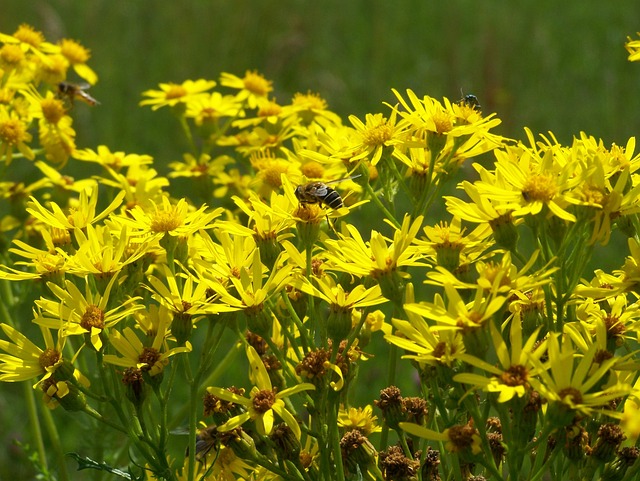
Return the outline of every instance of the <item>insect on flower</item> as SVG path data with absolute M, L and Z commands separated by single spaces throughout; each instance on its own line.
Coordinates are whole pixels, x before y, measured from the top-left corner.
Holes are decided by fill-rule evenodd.
M 462 97 L 458 102 L 459 105 L 463 105 L 469 107 L 478 112 L 481 112 L 482 108 L 477 97 L 472 94 L 467 94 Z
M 68 82 L 59 82 L 58 87 L 57 98 L 67 98 L 72 107 L 76 98 L 91 106 L 94 106 L 100 103 L 96 99 L 89 95 L 86 91 L 90 86 L 88 83 L 79 83 L 79 84 Z
M 295 195 L 301 205 L 314 204 L 325 205 L 335 210 L 343 207 L 343 200 L 339 193 L 329 185 L 359 177 L 361 174 L 328 182 L 315 181 L 295 187 Z

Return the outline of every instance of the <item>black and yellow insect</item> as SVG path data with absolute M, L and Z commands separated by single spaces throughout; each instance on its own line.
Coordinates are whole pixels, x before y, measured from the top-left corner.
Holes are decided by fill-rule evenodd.
M 57 98 L 67 98 L 72 106 L 76 99 L 80 100 L 92 107 L 100 103 L 97 100 L 87 93 L 86 90 L 91 86 L 87 83 L 78 84 L 69 82 L 60 82 L 58 85 Z
M 471 108 L 477 112 L 481 112 L 482 108 L 477 97 L 472 94 L 468 94 L 463 96 L 461 100 L 458 102 L 460 105 L 464 105 Z
M 314 181 L 296 187 L 295 191 L 295 195 L 301 205 L 314 204 L 325 205 L 335 210 L 343 207 L 343 200 L 339 193 L 329 185 L 358 177 L 359 175 L 354 176 L 329 182 Z

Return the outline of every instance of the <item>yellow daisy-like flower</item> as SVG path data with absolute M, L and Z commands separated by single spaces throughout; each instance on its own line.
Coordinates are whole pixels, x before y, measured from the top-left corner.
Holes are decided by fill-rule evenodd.
M 77 206 L 69 208 L 69 214 L 65 214 L 57 204 L 52 201 L 49 205 L 50 210 L 45 207 L 36 199 L 32 196 L 28 204 L 27 211 L 28 212 L 46 225 L 56 228 L 65 230 L 82 229 L 89 225 L 97 223 L 105 218 L 121 205 L 124 196 L 124 192 L 118 192 L 114 199 L 108 207 L 100 213 L 96 214 L 96 208 L 98 200 L 98 188 L 83 190 L 80 194 L 80 198 Z
M 66 280 L 63 288 L 50 282 L 46 284 L 58 300 L 56 301 L 43 298 L 34 302 L 43 311 L 33 320 L 36 324 L 51 328 L 59 328 L 61 317 L 64 321 L 65 335 L 87 335 L 87 341 L 98 351 L 102 349 L 103 345 L 101 334 L 103 330 L 113 326 L 143 306 L 135 304 L 138 298 L 131 297 L 112 309 L 108 309 L 111 290 L 117 281 L 117 276 L 113 276 L 102 295 L 92 291 L 87 281 L 86 286 L 86 291 L 84 295 L 73 282 Z
M 39 378 L 39 382 L 43 381 L 51 376 L 63 363 L 63 352 L 65 338 L 63 331 L 59 330 L 56 343 L 49 327 L 40 326 L 40 330 L 44 340 L 45 348 L 41 349 L 26 336 L 14 328 L 2 322 L 0 326 L 10 341 L 0 339 L 0 349 L 8 354 L 0 354 L 0 381 L 9 382 L 15 382 Z M 59 320 L 58 329 L 63 321 Z
M 384 117 L 382 113 L 374 114 L 366 114 L 364 123 L 359 119 L 352 115 L 349 119 L 360 138 L 359 142 L 352 146 L 354 153 L 350 160 L 355 161 L 366 159 L 374 166 L 379 162 L 385 149 L 403 143 L 406 137 L 405 126 L 396 122 L 397 114 L 396 110 L 393 110 L 389 118 Z
M 566 338 L 561 345 L 556 334 L 550 333 L 547 340 L 548 361 L 544 363 L 534 355 L 529 354 L 530 361 L 538 371 L 538 376 L 529 380 L 533 388 L 549 401 L 555 403 L 557 408 L 562 412 L 568 410 L 573 413 L 578 412 L 588 416 L 596 412 L 619 418 L 619 413 L 612 412 L 608 403 L 613 399 L 626 397 L 631 391 L 631 386 L 624 384 L 617 384 L 602 389 L 593 389 L 611 370 L 614 365 L 621 360 L 615 356 L 601 361 L 598 366 L 594 366 L 594 359 L 600 347 L 594 343 L 584 355 L 578 357 L 570 341 Z M 572 413 L 566 420 L 574 418 Z
M 559 146 L 548 147 L 541 154 L 535 149 L 521 146 L 516 148 L 510 147 L 494 152 L 497 158 L 495 175 L 475 183 L 479 193 L 496 203 L 499 208 L 513 209 L 513 216 L 539 215 L 545 207 L 561 220 L 576 222 L 576 216 L 567 209 L 576 202 L 571 192 L 583 183 L 583 175 L 577 175 L 575 164 L 568 162 L 563 165 L 557 161 L 555 151 Z
M 629 54 L 628 60 L 632 62 L 635 61 L 640 61 L 640 40 L 634 40 L 630 37 L 627 37 L 627 42 L 625 43 L 625 47 Z M 640 32 L 637 34 L 640 35 Z
M 446 308 L 441 297 L 437 295 L 434 303 L 414 303 L 405 305 L 405 310 L 432 320 L 436 322 L 435 329 L 461 329 L 463 333 L 472 330 L 484 327 L 493 316 L 503 308 L 507 300 L 507 296 L 497 295 L 486 295 L 485 290 L 478 286 L 473 302 L 467 304 L 453 286 L 445 284 L 444 287 L 448 304 Z
M 252 109 L 258 107 L 261 99 L 266 99 L 269 93 L 273 90 L 272 81 L 267 80 L 264 76 L 255 71 L 249 71 L 247 70 L 244 77 L 241 78 L 235 75 L 228 73 L 222 73 L 220 77 L 220 85 L 240 90 L 236 95 L 238 102 L 246 102 L 247 106 Z
M 187 118 L 193 118 L 196 125 L 199 126 L 214 124 L 220 119 L 224 117 L 230 117 L 234 118 L 239 116 L 243 113 L 241 105 L 235 96 L 223 95 L 219 92 L 211 92 L 211 93 L 194 97 L 188 100 L 186 104 L 187 108 L 185 114 Z
M 0 42 L 7 44 L 17 44 L 25 52 L 30 51 L 39 54 L 42 52 L 47 52 L 49 53 L 59 51 L 59 48 L 45 41 L 45 38 L 42 32 L 36 30 L 31 26 L 23 22 L 12 35 L 8 35 L 0 33 Z
M 399 269 L 406 266 L 425 265 L 424 257 L 412 244 L 423 220 L 421 215 L 412 221 L 409 216 L 405 216 L 401 227 L 395 231 L 393 241 L 389 242 L 379 232 L 371 231 L 371 241 L 365 242 L 356 228 L 350 224 L 346 226 L 349 236 L 340 235 L 338 240 L 328 239 L 324 242 L 327 246 L 327 259 L 332 269 L 359 276 L 369 275 L 377 279 L 396 271 L 400 276 L 409 277 Z
M 346 430 L 358 429 L 364 436 L 368 436 L 372 433 L 381 432 L 382 428 L 377 423 L 377 416 L 373 415 L 372 405 L 367 405 L 363 408 L 349 408 L 345 410 L 344 406 L 341 406 L 338 415 L 338 426 Z
M 163 196 L 162 201 L 159 205 L 152 201 L 152 208 L 147 211 L 138 205 L 128 211 L 129 216 L 118 218 L 122 223 L 132 227 L 132 235 L 153 236 L 161 237 L 165 235 L 176 237 L 187 237 L 201 229 L 207 229 L 213 226 L 212 221 L 224 211 L 221 207 L 207 213 L 208 206 L 204 205 L 194 211 L 183 197 L 177 204 L 173 205 L 167 196 Z
M 118 172 L 124 168 L 133 166 L 148 165 L 153 164 L 153 159 L 150 155 L 128 154 L 124 152 L 112 152 L 106 145 L 99 145 L 96 152 L 90 148 L 75 151 L 73 157 L 78 160 L 95 163 L 114 170 Z
M 205 95 L 204 93 L 212 88 L 216 85 L 216 81 L 201 79 L 195 81 L 191 80 L 185 80 L 182 84 L 168 83 L 160 83 L 160 90 L 146 90 L 142 95 L 149 98 L 138 103 L 141 106 L 150 105 L 153 111 L 163 107 L 168 106 L 172 107 L 181 104 L 186 104 L 198 97 Z
M 169 320 L 167 315 L 159 318 L 166 321 L 159 325 L 150 347 L 142 342 L 131 328 L 126 327 L 122 334 L 117 330 L 110 332 L 109 342 L 123 357 L 108 354 L 104 356 L 104 361 L 111 364 L 127 368 L 134 368 L 139 369 L 143 372 L 148 372 L 151 377 L 162 373 L 172 355 L 191 351 L 191 345 L 188 341 L 185 346 L 168 348 L 166 338 L 168 334 Z
M 499 393 L 498 402 L 502 403 L 511 400 L 514 396 L 523 397 L 530 388 L 529 378 L 537 374 L 537 369 L 529 362 L 533 358 L 537 360 L 545 353 L 544 342 L 536 346 L 540 329 L 536 330 L 523 344 L 521 323 L 519 317 L 511 320 L 510 339 L 509 348 L 494 323 L 490 323 L 490 331 L 493 344 L 493 349 L 499 361 L 499 366 L 495 366 L 477 357 L 465 353 L 458 355 L 459 359 L 474 367 L 479 368 L 494 376 L 488 377 L 479 374 L 469 373 L 458 374 L 453 377 L 453 381 L 479 387 L 488 392 Z
M 79 42 L 69 39 L 63 39 L 58 42 L 60 48 L 60 52 L 68 61 L 79 76 L 93 86 L 97 82 L 98 78 L 96 73 L 86 64 L 90 57 L 90 50 L 81 45 Z
M 300 383 L 295 386 L 278 391 L 273 388 L 268 374 L 260 357 L 253 347 L 248 346 L 246 350 L 251 369 L 252 379 L 255 384 L 251 390 L 249 398 L 245 398 L 220 387 L 208 387 L 207 392 L 224 400 L 239 404 L 247 408 L 247 412 L 241 414 L 230 419 L 217 429 L 222 432 L 229 431 L 243 424 L 250 419 L 254 421 L 258 432 L 262 435 L 269 435 L 272 431 L 276 415 L 280 417 L 288 426 L 299 440 L 302 432 L 293 414 L 285 407 L 284 399 L 302 391 L 315 390 L 315 385 L 308 383 Z
M 34 159 L 35 155 L 32 150 L 27 144 L 32 140 L 32 136 L 28 131 L 29 125 L 12 112 L 10 114 L 4 106 L 0 106 L 0 160 L 4 160 L 7 166 L 11 163 L 15 149 L 16 149 L 26 158 L 30 160 Z
M 10 248 L 8 251 L 27 260 L 25 261 L 17 261 L 15 265 L 27 267 L 35 272 L 27 272 L 3 266 L 0 272 L 0 279 L 13 280 L 41 279 L 44 280 L 57 280 L 63 278 L 64 274 L 68 268 L 67 257 L 63 251 L 57 248 L 53 241 L 52 235 L 47 229 L 40 230 L 45 249 L 37 248 L 17 239 L 12 240 L 15 247 Z

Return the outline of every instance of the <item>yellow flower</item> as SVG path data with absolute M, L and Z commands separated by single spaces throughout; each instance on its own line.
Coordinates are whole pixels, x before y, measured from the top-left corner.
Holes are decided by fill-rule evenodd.
M 497 209 L 513 209 L 513 216 L 539 215 L 546 208 L 557 217 L 565 221 L 576 222 L 576 216 L 567 209 L 576 202 L 571 192 L 583 183 L 583 172 L 577 171 L 574 162 L 561 163 L 556 151 L 560 149 L 559 145 L 541 147 L 540 150 L 523 146 L 514 147 L 508 146 L 503 150 L 496 150 L 495 154 L 497 158 L 495 174 L 487 174 L 483 180 L 476 182 L 478 193 L 493 201 Z
M 149 98 L 140 102 L 140 106 L 150 105 L 153 111 L 162 107 L 169 106 L 173 107 L 179 104 L 186 104 L 198 97 L 206 95 L 204 93 L 212 88 L 216 85 L 216 81 L 201 79 L 195 81 L 191 80 L 185 80 L 182 84 L 168 83 L 160 83 L 160 90 L 146 90 L 142 95 Z
M 10 248 L 8 251 L 23 258 L 27 261 L 19 261 L 15 264 L 33 269 L 34 273 L 14 269 L 4 266 L 0 273 L 0 278 L 8 280 L 16 280 L 41 279 L 46 281 L 51 280 L 57 281 L 63 277 L 68 268 L 67 258 L 63 251 L 57 248 L 53 241 L 52 236 L 47 229 L 40 230 L 45 249 L 36 248 L 17 239 L 12 240 L 15 247 Z
M 422 215 L 411 221 L 410 216 L 405 216 L 401 227 L 394 232 L 393 241 L 388 242 L 378 231 L 371 231 L 371 241 L 365 242 L 357 229 L 351 223 L 346 226 L 349 236 L 340 234 L 338 240 L 328 239 L 325 242 L 327 249 L 326 257 L 331 269 L 359 276 L 370 276 L 377 279 L 391 273 L 396 273 L 402 277 L 410 277 L 400 269 L 404 267 L 425 265 L 424 256 L 412 244 L 423 220 Z
M 27 144 L 32 140 L 31 134 L 27 131 L 29 126 L 13 112 L 9 113 L 4 106 L 0 106 L 0 160 L 4 159 L 7 166 L 11 163 L 15 148 L 26 158 L 30 160 L 34 159 L 35 155 L 32 150 Z
M 76 240 L 77 250 L 68 260 L 67 272 L 82 277 L 89 275 L 93 275 L 99 278 L 110 278 L 128 266 L 140 260 L 149 250 L 149 243 L 133 244 L 131 240 L 126 225 L 117 233 L 104 226 L 100 225 L 95 226 L 89 225 L 84 230 L 78 229 L 73 230 Z
M 381 432 L 382 428 L 377 423 L 377 416 L 373 415 L 373 413 L 371 405 L 367 405 L 363 408 L 349 408 L 345 410 L 344 406 L 341 406 L 338 415 L 338 426 L 348 431 L 355 429 L 359 430 L 364 436 L 368 436 L 372 433 Z
M 208 206 L 204 205 L 195 211 L 183 197 L 174 206 L 167 196 L 163 196 L 160 205 L 152 201 L 152 208 L 147 211 L 139 205 L 128 211 L 128 216 L 118 218 L 123 224 L 131 226 L 133 235 L 151 236 L 162 237 L 166 235 L 174 237 L 187 237 L 201 229 L 206 229 L 212 227 L 212 221 L 224 211 L 221 207 L 207 213 Z
M 112 152 L 106 145 L 99 145 L 96 151 L 88 149 L 77 150 L 72 157 L 78 160 L 95 163 L 111 169 L 117 172 L 124 168 L 133 166 L 148 165 L 153 164 L 153 159 L 150 155 L 128 154 L 121 152 Z
M 118 192 L 114 199 L 108 207 L 100 213 L 96 215 L 98 188 L 86 189 L 81 192 L 78 205 L 69 209 L 69 213 L 65 214 L 59 206 L 53 202 L 49 203 L 50 210 L 41 205 L 38 200 L 31 196 L 27 209 L 28 212 L 46 225 L 56 228 L 65 230 L 82 229 L 89 225 L 94 224 L 102 220 L 119 207 L 124 197 L 124 192 Z
M 448 304 L 446 308 L 440 296 L 436 296 L 435 303 L 426 302 L 406 304 L 404 309 L 437 322 L 436 329 L 460 329 L 464 332 L 484 327 L 491 319 L 493 315 L 500 311 L 507 301 L 507 297 L 499 295 L 487 295 L 481 287 L 477 288 L 473 302 L 467 304 L 453 286 L 445 284 L 444 287 Z
M 139 299 L 133 296 L 112 309 L 108 309 L 111 290 L 117 281 L 117 276 L 113 276 L 102 295 L 92 291 L 88 281 L 86 284 L 86 291 L 84 295 L 73 282 L 66 280 L 63 288 L 50 282 L 46 284 L 58 300 L 56 301 L 43 298 L 34 302 L 43 311 L 33 320 L 36 324 L 51 328 L 59 328 L 61 317 L 65 322 L 64 326 L 66 335 L 87 335 L 87 344 L 91 344 L 98 352 L 103 346 L 101 335 L 103 330 L 113 326 L 137 310 L 143 307 L 134 303 Z
M 223 95 L 219 92 L 212 92 L 207 94 L 194 97 L 187 100 L 185 117 L 189 118 L 193 118 L 196 125 L 201 126 L 210 124 L 214 124 L 218 127 L 223 127 L 217 125 L 218 120 L 224 117 L 239 117 L 242 113 L 241 105 L 236 97 L 227 95 Z
M 403 125 L 396 122 L 397 113 L 394 109 L 389 118 L 385 118 L 382 113 L 374 114 L 366 114 L 364 123 L 359 119 L 352 115 L 349 119 L 361 139 L 351 146 L 354 154 L 350 159 L 351 162 L 366 159 L 374 166 L 381 160 L 383 152 L 387 147 L 392 147 L 403 142 L 406 136 Z
M 90 57 L 90 50 L 86 48 L 76 41 L 69 39 L 63 39 L 58 42 L 60 48 L 60 52 L 69 62 L 78 76 L 87 81 L 89 84 L 94 85 L 98 79 L 96 74 L 86 63 Z
M 640 60 L 640 40 L 632 40 L 631 37 L 627 37 L 627 42 L 625 43 L 625 47 L 629 53 L 628 60 L 632 62 Z M 640 35 L 640 33 L 637 34 Z
M 261 99 L 266 99 L 269 93 L 273 90 L 272 83 L 256 71 L 246 71 L 245 76 L 241 78 L 229 73 L 222 73 L 220 77 L 220 85 L 240 90 L 236 95 L 238 102 L 245 102 L 249 108 L 257 108 Z
M 46 380 L 63 364 L 63 350 L 65 342 L 63 329 L 57 330 L 57 339 L 55 343 L 51 333 L 51 329 L 40 325 L 40 330 L 44 340 L 45 348 L 41 349 L 26 336 L 9 325 L 2 323 L 0 327 L 11 341 L 0 340 L 0 349 L 8 354 L 0 354 L 0 381 L 13 382 L 28 380 L 41 376 L 39 382 Z M 63 321 L 59 320 L 59 329 Z
M 479 387 L 489 392 L 499 393 L 498 402 L 502 403 L 511 400 L 514 396 L 523 397 L 530 389 L 529 378 L 537 374 L 537 370 L 530 362 L 532 358 L 539 360 L 545 352 L 544 343 L 536 345 L 537 340 L 540 329 L 536 330 L 523 345 L 522 328 L 519 317 L 511 320 L 509 347 L 494 323 L 490 323 L 491 338 L 493 342 L 493 349 L 499 361 L 499 366 L 495 366 L 475 356 L 463 353 L 458 356 L 459 359 L 474 367 L 479 368 L 494 376 L 488 377 L 480 374 L 468 373 L 457 374 L 453 377 L 453 381 Z
M 142 342 L 131 328 L 126 327 L 122 334 L 117 330 L 113 330 L 109 336 L 109 342 L 123 357 L 108 354 L 104 356 L 104 362 L 127 368 L 137 368 L 144 372 L 148 372 L 151 377 L 162 373 L 165 367 L 169 362 L 169 358 L 177 353 L 191 352 L 191 344 L 187 342 L 185 346 L 169 348 L 167 344 L 168 328 L 171 320 L 166 307 L 161 307 L 166 313 L 158 317 L 162 321 L 157 327 L 151 345 Z
M 631 391 L 631 386 L 624 384 L 615 384 L 602 390 L 595 387 L 620 359 L 615 356 L 602 361 L 597 367 L 593 365 L 595 357 L 598 351 L 598 344 L 593 344 L 583 356 L 578 357 L 570 341 L 566 338 L 560 346 L 558 335 L 551 333 L 547 339 L 548 361 L 544 364 L 533 355 L 529 354 L 530 361 L 538 371 L 538 376 L 529 380 L 530 384 L 544 397 L 563 413 L 565 409 L 570 413 L 578 412 L 588 416 L 597 412 L 616 417 L 620 415 L 609 408 L 609 402 L 614 399 L 627 396 Z
M 308 383 L 300 383 L 295 386 L 278 391 L 273 389 L 269 376 L 260 357 L 253 347 L 247 346 L 246 350 L 250 365 L 252 380 L 255 384 L 251 391 L 248 399 L 218 387 L 208 387 L 206 391 L 226 401 L 234 402 L 247 408 L 247 412 L 241 414 L 230 419 L 217 429 L 222 432 L 229 431 L 241 425 L 250 419 L 255 422 L 258 433 L 264 436 L 271 433 L 276 415 L 280 417 L 294 433 L 296 438 L 300 439 L 301 431 L 297 421 L 291 412 L 287 409 L 283 400 L 294 394 L 308 390 L 315 390 L 315 385 Z

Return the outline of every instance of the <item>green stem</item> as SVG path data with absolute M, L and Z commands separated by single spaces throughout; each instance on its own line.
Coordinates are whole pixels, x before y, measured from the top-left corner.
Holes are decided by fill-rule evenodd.
M 396 228 L 400 229 L 401 225 L 395 218 L 395 217 L 386 207 L 381 201 L 372 189 L 371 185 L 367 182 L 368 183 L 364 183 L 364 187 L 366 192 L 367 192 L 368 196 L 378 208 L 382 211 L 385 216 Z
M 47 467 L 47 461 L 45 448 L 39 419 L 36 406 L 34 390 L 29 382 L 23 382 L 22 385 L 26 402 L 27 414 L 32 436 L 32 441 L 36 444 L 40 464 L 46 469 Z
M 51 411 L 43 405 L 42 414 L 44 423 L 49 439 L 50 444 L 53 446 L 53 450 L 59 460 L 59 476 L 62 481 L 68 481 L 70 478 L 66 467 L 65 458 L 60 439 L 57 428 L 54 423 Z

